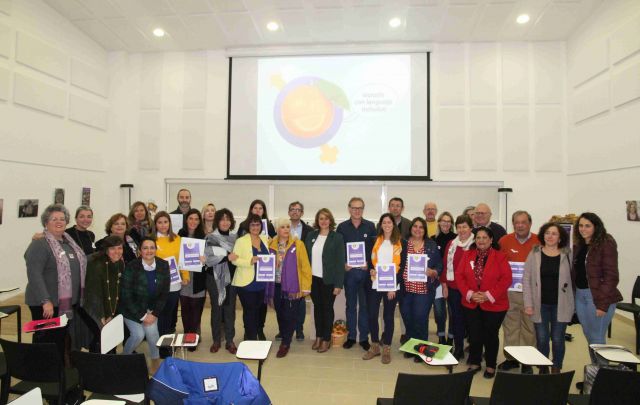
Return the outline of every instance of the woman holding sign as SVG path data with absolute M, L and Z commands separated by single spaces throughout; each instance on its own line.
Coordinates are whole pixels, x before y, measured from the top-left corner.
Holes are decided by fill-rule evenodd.
M 181 238 L 172 231 L 171 216 L 165 211 L 159 211 L 154 218 L 154 223 L 156 231 L 157 256 L 164 259 L 170 263 L 170 286 L 169 293 L 162 311 L 159 315 L 158 324 L 158 328 L 160 335 L 175 333 L 175 329 L 177 321 L 177 308 L 181 286 L 189 282 L 189 272 L 185 271 L 178 272 L 179 257 Z M 166 348 L 161 348 L 160 353 L 161 358 L 165 358 L 169 356 L 170 350 Z
M 124 344 L 124 354 L 131 354 L 146 336 L 152 364 L 151 371 L 153 373 L 159 366 L 160 353 L 156 344 L 159 338 L 159 318 L 164 309 L 169 292 L 170 276 L 169 263 L 156 256 L 157 248 L 156 241 L 145 236 L 140 243 L 140 257 L 126 264 L 121 280 L 121 294 L 119 306 L 119 312 L 124 316 L 124 321 L 130 333 L 129 337 Z
M 369 316 L 369 324 L 372 343 L 370 348 L 363 356 L 363 360 L 369 360 L 382 354 L 381 361 L 384 365 L 391 362 L 391 344 L 394 331 L 394 314 L 397 301 L 396 291 L 398 287 L 397 273 L 400 269 L 405 267 L 405 252 L 407 248 L 406 241 L 402 240 L 400 232 L 393 218 L 390 213 L 385 213 L 380 218 L 377 236 L 372 252 L 371 259 L 373 267 L 370 272 L 373 285 L 367 301 Z M 382 353 L 380 348 L 379 327 L 378 321 L 380 302 L 383 301 L 383 312 L 384 330 L 382 336 Z
M 205 302 L 205 273 L 201 272 L 188 272 L 190 277 L 187 283 L 182 285 L 180 292 L 180 303 L 182 320 L 184 333 L 200 333 L 201 318 Z M 183 227 L 178 234 L 181 238 L 191 238 L 204 240 L 205 234 L 203 227 L 203 221 L 199 210 L 191 208 L 186 214 Z M 206 257 L 200 256 L 200 264 L 204 263 Z M 189 351 L 195 351 L 197 347 L 190 347 Z
M 304 243 L 291 234 L 291 221 L 287 218 L 279 218 L 276 222 L 277 236 L 270 242 L 270 252 L 276 256 L 275 282 L 267 284 L 265 296 L 267 303 L 272 301 L 276 311 L 279 330 L 282 342 L 277 353 L 278 358 L 285 357 L 289 350 L 300 306 L 305 305 L 303 297 L 307 296 L 311 291 L 311 269 Z
M 435 290 L 439 284 L 437 280 L 442 270 L 442 260 L 436 243 L 427 237 L 427 225 L 424 219 L 417 217 L 411 222 L 410 237 L 404 250 L 405 264 L 402 268 L 400 280 L 400 312 L 405 325 L 407 338 L 413 338 L 428 341 L 428 318 L 430 310 L 435 298 Z M 420 357 L 413 357 L 417 361 L 421 361 Z M 408 353 L 404 357 L 412 357 Z
M 489 379 L 494 377 L 499 344 L 499 337 L 498 333 L 509 306 L 507 291 L 512 281 L 512 272 L 505 255 L 499 251 L 494 240 L 493 232 L 488 227 L 479 227 L 476 232 L 475 241 L 469 250 L 465 253 L 455 271 L 455 278 L 459 290 L 462 296 L 462 305 L 469 335 L 470 347 L 469 358 L 470 370 L 477 372 L 481 367 L 482 355 L 484 346 L 486 366 L 484 377 Z
M 345 268 L 345 245 L 342 235 L 335 231 L 336 223 L 332 214 L 327 208 L 322 208 L 316 213 L 313 231 L 308 234 L 305 243 L 312 273 L 311 295 L 314 308 L 314 318 L 316 333 L 316 339 L 311 348 L 319 353 L 327 352 L 331 345 L 331 336 L 334 318 L 334 312 L 333 307 L 335 298 L 341 291 L 343 287 Z
M 244 340 L 257 340 L 260 323 L 260 308 L 264 304 L 265 282 L 258 281 L 258 269 L 257 263 L 262 260 L 262 256 L 268 256 L 270 253 L 267 247 L 268 243 L 267 237 L 262 232 L 263 225 L 261 216 L 250 214 L 248 220 L 249 233 L 237 239 L 233 249 L 233 254 L 237 258 L 231 262 L 237 267 L 231 285 L 236 287 L 243 308 Z

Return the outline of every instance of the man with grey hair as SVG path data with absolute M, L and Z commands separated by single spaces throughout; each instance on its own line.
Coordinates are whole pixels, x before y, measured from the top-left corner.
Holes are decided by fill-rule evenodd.
M 512 285 L 508 292 L 509 308 L 502 324 L 504 336 L 504 346 L 535 346 L 535 337 L 534 326 L 529 316 L 524 313 L 525 308 L 523 300 L 522 281 L 524 264 L 531 250 L 539 243 L 538 236 L 531 232 L 532 219 L 529 213 L 525 211 L 520 210 L 513 212 L 512 221 L 514 232 L 504 236 L 499 240 L 500 250 L 504 253 L 512 268 Z M 518 367 L 519 363 L 505 352 L 506 360 L 497 367 L 505 371 Z M 521 373 L 532 374 L 532 368 L 523 364 Z
M 474 218 L 473 220 L 475 229 L 482 226 L 489 228 L 493 232 L 494 238 L 494 242 L 498 242 L 506 233 L 506 229 L 499 224 L 491 221 L 492 212 L 490 207 L 485 203 L 479 203 L 475 208 Z
M 423 214 L 425 215 L 425 219 L 427 224 L 427 237 L 431 238 L 437 234 L 438 229 L 436 216 L 437 216 L 438 209 L 435 202 L 426 202 L 423 209 Z
M 180 189 L 177 195 L 178 207 L 170 214 L 181 214 L 185 215 L 191 208 L 191 192 L 187 189 Z

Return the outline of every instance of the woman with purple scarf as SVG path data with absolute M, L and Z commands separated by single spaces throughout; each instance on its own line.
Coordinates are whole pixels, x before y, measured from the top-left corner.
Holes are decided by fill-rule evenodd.
M 25 303 L 29 306 L 33 320 L 48 319 L 65 315 L 73 322 L 74 308 L 77 304 L 82 302 L 87 260 L 82 249 L 65 231 L 70 219 L 69 211 L 62 204 L 55 204 L 47 207 L 41 215 L 41 222 L 45 229 L 43 233 L 44 237 L 32 241 L 24 254 L 26 264 L 28 281 L 25 294 Z M 61 355 L 65 353 L 65 338 L 67 334 L 67 328 L 60 328 L 36 332 L 33 337 L 33 343 L 55 343 Z
M 286 218 L 279 218 L 275 223 L 277 235 L 270 242 L 269 249 L 276 257 L 276 274 L 274 283 L 268 283 L 265 292 L 265 302 L 269 305 L 273 304 L 276 311 L 279 330 L 282 342 L 277 353 L 278 358 L 285 357 L 289 350 L 296 324 L 298 311 L 301 305 L 305 305 L 304 297 L 310 294 L 311 286 L 311 268 L 304 243 L 290 234 L 290 220 Z

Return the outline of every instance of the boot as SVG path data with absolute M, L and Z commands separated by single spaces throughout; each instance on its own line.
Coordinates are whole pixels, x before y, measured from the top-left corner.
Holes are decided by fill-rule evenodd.
M 439 336 L 438 343 L 440 344 L 444 344 L 442 345 L 446 344 L 446 338 L 443 336 Z
M 319 353 L 324 353 L 328 351 L 332 342 L 328 341 L 322 340 L 320 344 L 320 346 L 317 351 Z
M 162 360 L 158 358 L 159 359 L 151 359 L 151 364 L 149 369 L 149 373 L 151 376 L 155 375 L 161 364 Z
M 311 350 L 318 350 L 319 346 L 320 348 L 321 338 L 316 338 L 316 339 L 313 344 L 311 348 L 313 349 Z
M 369 360 L 381 355 L 380 347 L 379 343 L 375 342 L 373 342 L 370 347 L 368 351 L 362 356 L 363 360 Z
M 390 345 L 383 345 L 382 352 L 382 356 L 381 360 L 382 364 L 389 364 L 391 361 Z

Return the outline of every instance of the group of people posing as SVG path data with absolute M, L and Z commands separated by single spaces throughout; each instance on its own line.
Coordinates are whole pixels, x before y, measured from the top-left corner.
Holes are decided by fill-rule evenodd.
M 404 331 L 399 342 L 428 339 L 429 314 L 433 305 L 439 343 L 452 345 L 455 358 L 464 358 L 464 338 L 469 337 L 469 368 L 479 372 L 484 352 L 486 379 L 495 375 L 501 325 L 506 345 L 534 345 L 548 357 L 552 341 L 554 374 L 562 369 L 565 328 L 576 311 L 588 343 L 604 343 L 606 331 L 621 295 L 617 289 L 618 277 L 616 243 L 595 213 L 583 213 L 575 224 L 573 253 L 564 226 L 545 222 L 537 235 L 531 232 L 532 219 L 526 211 L 513 212 L 513 234 L 491 220 L 491 208 L 484 203 L 469 207 L 455 219 L 449 212 L 438 213 L 436 203 L 425 203 L 423 217 L 403 218 L 404 200 L 394 197 L 376 224 L 363 218 L 365 202 L 357 196 L 348 201 L 349 219 L 337 225 L 331 210 L 323 208 L 316 212 L 312 227 L 301 220 L 305 206 L 297 200 L 288 206 L 289 217 L 269 221 L 264 201 L 254 199 L 245 220 L 237 225 L 232 211 L 208 203 L 200 210 L 191 208 L 191 193 L 185 189 L 178 191 L 178 207 L 172 214 L 183 214 L 183 227 L 174 234 L 170 212 L 160 211 L 152 218 L 144 202 L 133 203 L 129 215 L 115 214 L 106 222 L 106 237 L 97 241 L 90 229 L 94 212 L 84 205 L 76 209 L 75 226 L 69 227 L 70 213 L 60 203 L 47 207 L 41 216 L 44 232 L 35 235 L 25 254 L 28 280 L 25 299 L 34 320 L 66 315 L 71 319 L 68 328 L 36 332 L 33 342 L 55 342 L 64 354 L 70 345 L 98 350 L 100 329 L 115 316 L 122 313 L 128 332 L 123 352 L 132 353 L 146 337 L 153 369 L 170 353 L 156 346 L 159 336 L 175 332 L 180 305 L 184 333 L 200 333 L 206 292 L 211 302 L 212 354 L 223 348 L 235 355 L 236 298 L 241 299 L 244 340 L 265 340 L 264 327 L 268 305 L 275 309 L 278 324 L 279 358 L 287 355 L 293 339 L 304 340 L 305 296 L 312 296 L 315 334 L 311 348 L 321 354 L 330 350 L 335 298 L 345 289 L 348 336 L 342 347 L 349 350 L 358 343 L 364 351 L 364 361 L 380 356 L 382 364 L 390 363 L 395 308 L 398 303 Z M 191 272 L 177 268 L 182 236 L 205 240 L 204 254 L 200 258 L 202 271 Z M 261 254 L 276 256 L 274 282 L 257 281 L 256 264 Z M 396 291 L 378 291 L 377 267 L 394 264 L 396 271 Z M 408 259 L 412 255 L 427 255 L 426 281 L 410 281 Z M 347 260 L 346 245 L 364 241 L 366 265 L 351 267 Z M 519 364 L 508 357 L 500 369 L 516 368 Z M 378 316 L 382 302 L 382 334 Z M 522 372 L 533 372 L 524 365 Z

